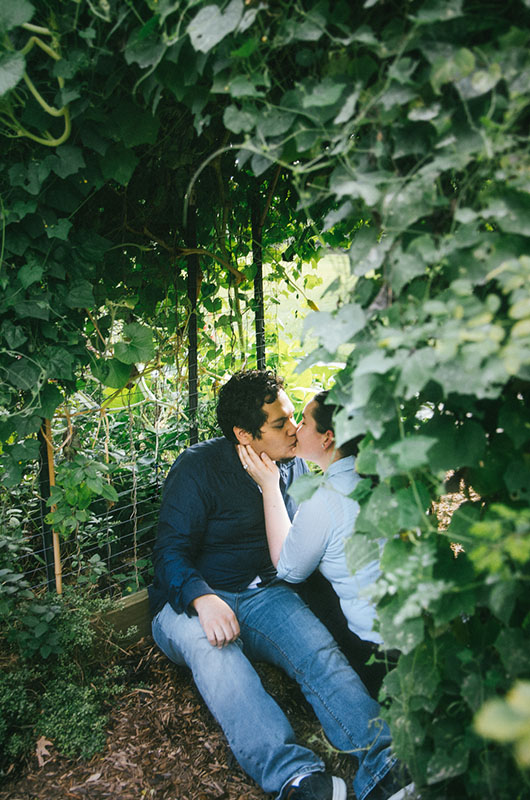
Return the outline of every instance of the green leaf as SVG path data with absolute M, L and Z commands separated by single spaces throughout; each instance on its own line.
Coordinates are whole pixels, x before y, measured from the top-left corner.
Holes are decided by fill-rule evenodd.
M 118 502 L 119 498 L 118 494 L 115 488 L 111 485 L 103 481 L 103 483 L 100 490 L 100 494 L 106 499 L 112 502 Z
M 124 54 L 127 64 L 137 63 L 140 67 L 145 69 L 156 66 L 160 62 L 166 51 L 167 47 L 162 37 L 157 35 L 156 29 L 158 24 L 157 17 L 154 16 L 141 28 L 133 32 L 127 43 Z
M 6 94 L 16 87 L 19 82 L 22 78 L 25 70 L 25 59 L 19 52 L 13 53 L 5 53 L 0 56 L 0 97 Z
M 430 24 L 434 22 L 444 22 L 452 20 L 463 15 L 463 0 L 426 0 L 412 17 L 416 22 L 424 24 Z
M 75 362 L 74 356 L 62 347 L 53 346 L 45 348 L 43 368 L 48 374 L 54 378 L 66 380 L 74 380 L 73 370 Z
M 121 144 L 115 144 L 107 150 L 105 156 L 100 159 L 102 172 L 106 180 L 114 180 L 118 183 L 125 186 L 127 185 L 138 163 L 138 159 L 132 151 Z
M 56 409 L 60 405 L 64 402 L 64 398 L 60 390 L 55 384 L 47 383 L 41 390 L 38 397 L 39 405 L 35 412 L 41 417 L 47 419 L 52 419 Z
M 124 326 L 123 333 L 124 338 L 130 340 L 116 343 L 114 349 L 115 355 L 119 360 L 125 364 L 134 364 L 140 362 L 148 362 L 154 356 L 154 349 L 152 333 L 150 329 L 145 326 L 138 323 L 131 323 Z
M 476 673 L 472 673 L 467 675 L 462 682 L 461 689 L 462 696 L 473 712 L 477 711 L 484 701 L 485 688 L 484 681 L 480 675 Z
M 111 359 L 91 362 L 91 371 L 95 378 L 100 381 L 103 385 L 118 389 L 125 387 L 130 380 L 131 372 L 131 366 L 122 362 L 115 358 Z
M 223 121 L 226 128 L 235 133 L 248 132 L 253 129 L 255 122 L 255 115 L 247 111 L 241 111 L 234 105 L 230 105 L 224 110 L 223 117 Z
M 201 9 L 187 27 L 187 31 L 194 49 L 205 54 L 236 29 L 243 15 L 244 7 L 242 0 L 231 0 L 223 13 L 217 5 L 210 5 Z
M 386 483 L 382 483 L 374 489 L 369 498 L 367 503 L 362 505 L 356 523 L 356 530 L 374 534 L 391 537 L 398 532 L 398 511 L 399 507 L 397 498 L 395 497 Z M 357 462 L 359 471 L 363 471 L 363 467 L 359 464 L 360 458 Z
M 364 535 L 354 534 L 344 539 L 344 549 L 347 565 L 349 570 L 352 575 L 359 570 L 378 559 L 380 554 L 378 542 L 369 539 Z
M 50 308 L 47 299 L 38 299 L 23 301 L 15 304 L 14 309 L 17 316 L 22 319 L 29 317 L 35 319 L 48 320 L 50 315 Z
M 35 439 L 28 439 L 21 443 L 13 445 L 11 450 L 11 454 L 16 461 L 25 462 L 39 459 L 39 442 Z
M 521 401 L 513 397 L 505 402 L 500 409 L 498 421 L 500 426 L 506 432 L 517 448 L 519 448 L 530 439 L 530 409 Z
M 419 618 L 415 619 L 410 618 L 405 620 L 398 625 L 395 622 L 395 618 L 401 607 L 401 600 L 395 599 L 384 607 L 378 606 L 378 613 L 380 625 L 380 632 L 386 647 L 390 649 L 394 648 L 399 649 L 402 653 L 407 654 L 413 651 L 424 640 L 424 626 L 423 619 Z
M 349 198 L 360 198 L 370 207 L 376 205 L 381 197 L 381 193 L 376 184 L 378 177 L 369 173 L 364 173 L 356 172 L 352 175 L 341 168 L 333 173 L 330 180 L 330 190 L 340 199 L 345 196 Z
M 341 307 L 338 312 L 333 313 L 327 312 L 315 312 L 308 315 L 304 321 L 303 332 L 303 337 L 314 334 L 318 331 L 320 341 L 330 352 L 334 352 L 342 344 L 350 341 L 357 332 L 362 329 L 365 323 L 366 315 L 362 308 L 357 303 L 351 303 Z
M 530 503 L 530 467 L 527 462 L 522 460 L 514 460 L 509 464 L 503 476 L 505 484 L 513 500 Z
M 480 710 L 474 720 L 475 730 L 483 737 L 490 738 L 502 743 L 519 741 L 518 760 L 521 766 L 528 766 L 530 762 L 530 755 L 528 750 L 530 743 L 530 681 L 517 681 L 507 695 L 505 699 L 497 698 L 489 700 Z
M 26 0 L 17 0 L 17 3 L 12 0 L 0 0 L 0 32 L 4 33 L 14 28 L 30 21 L 34 13 L 34 6 Z
M 308 93 L 304 94 L 302 102 L 304 108 L 325 107 L 333 105 L 338 101 L 342 94 L 346 84 L 337 81 L 330 77 L 325 77 L 321 82 L 312 87 Z
M 232 97 L 236 99 L 242 97 L 259 97 L 265 93 L 256 87 L 255 83 L 249 79 L 249 77 L 245 75 L 238 75 L 229 81 L 229 92 Z
M 422 433 L 431 438 L 437 439 L 430 450 L 429 459 L 431 467 L 434 472 L 443 470 L 456 469 L 466 466 L 473 467 L 479 465 L 486 449 L 486 435 L 483 427 L 477 422 L 473 420 L 467 420 L 461 424 L 444 417 L 435 417 L 424 424 Z
M 323 475 L 316 475 L 307 473 L 302 475 L 297 478 L 289 489 L 289 493 L 293 498 L 297 504 L 302 502 L 311 498 L 318 488 L 325 483 L 325 479 Z
M 247 39 L 241 47 L 231 52 L 231 56 L 234 58 L 239 58 L 244 59 L 249 58 L 252 54 L 258 48 L 259 44 L 258 40 L 253 37 Z
M 287 19 L 281 32 L 281 39 L 287 43 L 294 41 L 318 41 L 322 36 L 326 27 L 326 19 L 315 9 L 303 14 L 305 15 L 302 19 L 296 18 Z
M 413 653 L 401 656 L 395 669 L 388 673 L 385 679 L 385 688 L 390 691 L 396 697 L 410 697 L 420 696 L 424 702 L 436 696 L 441 678 L 437 662 L 436 651 L 431 642 L 427 641 L 418 646 Z
M 57 223 L 46 225 L 45 228 L 46 234 L 48 238 L 57 238 L 64 241 L 68 240 L 68 235 L 73 224 L 70 220 L 65 218 L 57 220 Z
M 81 169 L 86 167 L 86 165 L 82 150 L 80 148 L 70 145 L 62 145 L 56 149 L 55 154 L 50 156 L 46 160 L 49 165 L 51 170 L 64 179 L 76 173 Z
M 411 252 L 405 253 L 398 249 L 392 255 L 391 264 L 390 281 L 393 291 L 398 294 L 402 291 L 403 287 L 413 279 L 427 272 L 427 266 L 419 254 Z
M 27 263 L 18 270 L 17 276 L 24 289 L 27 289 L 32 283 L 40 281 L 43 273 L 43 268 L 40 264 L 34 263 Z
M 159 120 L 150 113 L 133 102 L 128 99 L 124 99 L 116 108 L 111 117 L 113 124 L 116 128 L 122 141 L 126 148 L 131 148 L 141 144 L 154 144 L 157 137 L 160 125 Z
M 354 490 L 349 496 L 353 499 L 360 503 L 367 499 L 370 495 L 373 489 L 372 484 L 372 480 L 368 478 L 362 478 L 356 485 Z
M 530 642 L 525 631 L 515 628 L 504 628 L 500 633 L 495 643 L 495 647 L 505 667 L 510 678 L 527 675 L 530 662 Z
M 431 83 L 435 92 L 439 94 L 442 86 L 447 83 L 456 83 L 471 74 L 475 67 L 475 57 L 470 49 L 462 48 L 446 56 L 443 56 L 433 64 L 431 76 Z
M 28 338 L 22 326 L 13 324 L 10 319 L 5 319 L 2 323 L 0 330 L 1 334 L 5 339 L 9 348 L 15 350 L 23 344 Z
M 459 741 L 451 743 L 444 741 L 442 745 L 438 748 L 428 762 L 427 773 L 428 784 L 431 785 L 465 773 L 468 767 L 469 755 L 469 750 L 467 742 Z
M 10 383 L 19 389 L 26 391 L 36 390 L 41 382 L 43 376 L 40 367 L 34 362 L 26 358 L 22 358 L 21 360 L 11 366 L 6 370 L 7 374 L 7 378 Z
M 397 463 L 400 468 L 405 471 L 412 470 L 429 463 L 429 452 L 433 446 L 438 441 L 434 438 L 417 435 L 408 437 L 388 448 L 388 452 L 392 455 L 397 457 Z
M 492 586 L 489 592 L 489 600 L 488 605 L 496 616 L 508 627 L 510 618 L 514 608 L 518 589 L 517 583 L 513 581 L 504 580 L 500 580 Z
M 493 89 L 496 85 L 503 77 L 500 65 L 496 63 L 490 65 L 487 70 L 481 69 L 475 71 L 471 74 L 457 83 L 457 87 L 462 97 L 466 100 L 474 98 L 482 95 Z
M 276 108 L 272 111 L 264 112 L 260 114 L 257 125 L 257 132 L 265 138 L 276 136 L 281 136 L 287 132 L 295 119 L 295 115 L 287 112 L 279 112 Z
M 93 289 L 92 284 L 85 280 L 77 280 L 71 287 L 66 296 L 65 301 L 66 305 L 71 308 L 89 308 L 93 307 L 94 303 Z
M 412 398 L 424 388 L 428 382 L 434 378 L 437 364 L 434 351 L 430 346 L 417 350 L 410 354 L 401 366 L 401 370 L 396 387 L 396 393 L 408 400 Z
M 379 235 L 375 228 L 364 226 L 357 231 L 349 252 L 349 257 L 353 274 L 360 276 L 365 275 L 372 270 L 376 270 L 380 267 L 384 260 L 388 249 L 385 244 L 386 238 L 379 242 Z

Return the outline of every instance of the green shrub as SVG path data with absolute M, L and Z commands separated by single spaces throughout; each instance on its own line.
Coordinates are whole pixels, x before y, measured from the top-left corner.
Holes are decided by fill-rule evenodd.
M 34 746 L 37 739 L 42 736 L 51 741 L 59 753 L 74 758 L 89 758 L 104 746 L 108 709 L 105 702 L 122 691 L 124 670 L 114 662 L 118 650 L 104 622 L 103 613 L 111 602 L 69 590 L 62 596 L 38 598 L 24 594 L 19 603 L 11 605 L 8 624 L 2 620 L 0 641 L 9 648 L 12 667 L 2 675 L 0 682 L 0 773 L 23 759 Z
M 0 770 L 3 762 L 8 762 L 21 756 L 33 745 L 33 725 L 37 711 L 37 699 L 31 687 L 34 680 L 34 672 L 25 668 L 0 672 Z
M 90 758 L 105 745 L 105 728 L 108 716 L 95 688 L 67 682 L 59 678 L 47 689 L 43 698 L 41 711 L 36 728 L 36 734 L 50 740 L 61 754 L 72 758 Z

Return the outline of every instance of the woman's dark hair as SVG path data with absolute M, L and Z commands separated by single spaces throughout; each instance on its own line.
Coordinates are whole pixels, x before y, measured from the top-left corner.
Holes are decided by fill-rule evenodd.
M 331 403 L 326 402 L 330 391 L 320 391 L 313 398 L 316 404 L 313 409 L 313 415 L 318 433 L 325 433 L 329 430 L 334 431 L 333 418 L 336 412 L 341 409 L 341 406 Z M 360 435 L 342 444 L 338 449 L 342 456 L 357 456 L 360 442 L 364 435 Z
M 234 426 L 242 428 L 257 439 L 261 438 L 260 429 L 267 420 L 267 415 L 263 410 L 263 405 L 273 403 L 284 386 L 283 379 L 270 370 L 246 370 L 234 374 L 226 384 L 220 389 L 217 410 L 218 424 L 226 438 L 233 442 L 238 442 L 233 431 Z

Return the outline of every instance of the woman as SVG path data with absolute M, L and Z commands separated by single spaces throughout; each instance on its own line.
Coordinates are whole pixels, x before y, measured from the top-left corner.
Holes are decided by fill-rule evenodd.
M 352 574 L 347 564 L 344 547 L 345 539 L 351 535 L 359 509 L 358 503 L 349 496 L 360 478 L 354 467 L 358 439 L 336 448 L 332 419 L 336 406 L 326 403 L 328 391 L 317 394 L 306 406 L 298 429 L 296 454 L 318 465 L 324 473 L 325 481 L 308 500 L 301 503 L 291 524 L 280 492 L 278 467 L 264 453 L 259 456 L 252 448 L 239 446 L 238 451 L 243 466 L 262 489 L 267 536 L 271 558 L 280 578 L 291 583 L 304 582 L 317 567 L 335 589 L 348 628 L 324 620 L 351 662 L 372 692 L 376 693 L 387 667 L 381 661 L 367 671 L 363 667 L 369 656 L 377 651 L 382 639 L 374 627 L 377 612 L 374 605 L 361 591 L 374 582 L 379 573 L 379 559 L 361 566 Z

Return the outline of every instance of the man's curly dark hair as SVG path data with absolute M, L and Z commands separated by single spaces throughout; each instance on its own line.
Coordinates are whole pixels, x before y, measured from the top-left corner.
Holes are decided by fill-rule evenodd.
M 226 384 L 220 389 L 217 410 L 217 417 L 219 425 L 226 438 L 233 442 L 238 442 L 233 431 L 234 426 L 242 428 L 257 439 L 261 438 L 260 429 L 267 419 L 267 414 L 262 410 L 263 405 L 273 403 L 284 386 L 283 379 L 270 370 L 245 370 L 234 374 Z

